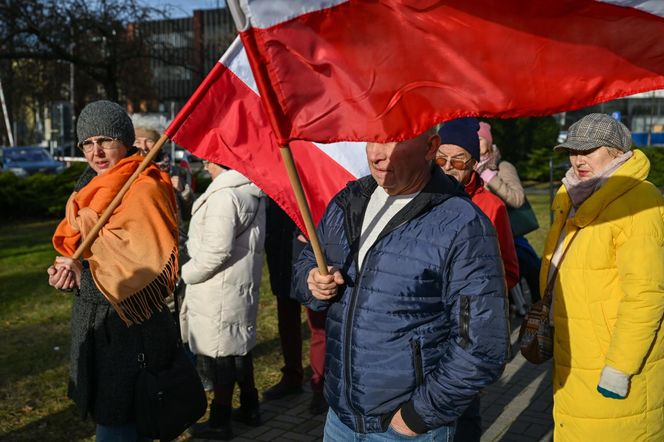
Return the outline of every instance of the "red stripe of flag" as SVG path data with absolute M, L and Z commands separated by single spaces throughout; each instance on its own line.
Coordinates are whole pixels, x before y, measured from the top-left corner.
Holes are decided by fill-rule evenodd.
M 351 0 L 340 5 L 308 13 L 264 29 L 250 28 L 242 33 L 254 72 L 260 71 L 257 83 L 278 126 L 282 143 L 292 138 L 328 142 L 342 140 L 402 140 L 412 137 L 436 123 L 460 116 L 511 117 L 549 114 L 583 107 L 627 95 L 664 87 L 664 18 L 628 7 L 621 7 L 592 0 L 445 0 L 439 1 L 393 0 L 373 1 Z M 263 94 L 269 88 L 274 94 Z

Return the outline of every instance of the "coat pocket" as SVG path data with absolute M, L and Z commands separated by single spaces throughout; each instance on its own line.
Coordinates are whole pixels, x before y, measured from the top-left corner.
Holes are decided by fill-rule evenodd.
M 618 311 L 621 301 L 620 299 L 610 299 L 601 303 L 601 309 L 605 327 L 610 339 L 612 337 L 615 324 L 617 320 L 618 315 Z
M 616 299 L 604 300 L 606 301 L 594 302 L 589 305 L 592 327 L 597 339 L 601 353 L 604 357 L 608 352 L 617 316 L 620 300 Z
M 411 341 L 411 345 L 413 365 L 415 372 L 415 376 L 416 388 L 423 384 L 423 376 L 424 378 L 422 361 L 421 346 L 419 340 L 415 339 Z
M 470 319 L 470 297 L 463 295 L 460 299 L 459 327 L 459 335 L 461 339 L 460 346 L 465 349 L 470 343 L 469 329 Z

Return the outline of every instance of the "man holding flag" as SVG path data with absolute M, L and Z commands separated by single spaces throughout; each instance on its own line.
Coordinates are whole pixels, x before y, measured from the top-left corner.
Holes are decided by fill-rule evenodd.
M 328 311 L 325 395 L 330 405 L 324 439 L 332 441 L 346 441 L 365 433 L 368 441 L 392 440 L 395 434 L 414 436 L 424 433 L 444 441 L 453 434 L 455 421 L 481 389 L 496 380 L 502 373 L 509 345 L 504 276 L 495 231 L 486 217 L 469 200 L 459 185 L 431 164 L 440 142 L 438 134 L 432 129 L 410 140 L 385 144 L 367 143 L 366 151 L 371 175 L 350 183 L 329 204 L 317 231 L 331 270 L 329 275 L 320 275 L 310 245 L 303 251 L 294 271 L 295 294 L 308 308 Z

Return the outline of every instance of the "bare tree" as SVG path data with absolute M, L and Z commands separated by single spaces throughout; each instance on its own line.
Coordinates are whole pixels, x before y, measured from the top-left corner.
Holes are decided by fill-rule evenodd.
M 168 64 L 169 51 L 165 47 L 157 51 L 155 45 L 168 46 L 168 42 L 156 42 L 141 30 L 141 24 L 154 20 L 168 18 L 170 9 L 158 9 L 144 5 L 138 0 L 0 0 L 0 75 L 8 93 L 7 101 L 11 114 L 25 113 L 26 109 L 38 109 L 40 105 L 69 98 L 69 66 L 73 63 L 76 74 L 76 110 L 89 99 L 102 98 L 117 101 L 128 94 L 152 99 L 150 61 L 157 54 Z
M 130 23 L 140 23 L 167 16 L 163 11 L 143 5 L 138 0 L 103 0 L 92 2 L 85 0 L 5 0 L 0 3 L 0 59 L 22 60 L 20 59 L 45 60 L 74 63 L 78 72 L 86 75 L 103 86 L 107 98 L 117 100 L 124 80 L 120 74 L 130 66 L 137 66 L 150 56 L 146 40 L 137 31 L 130 35 L 127 30 Z

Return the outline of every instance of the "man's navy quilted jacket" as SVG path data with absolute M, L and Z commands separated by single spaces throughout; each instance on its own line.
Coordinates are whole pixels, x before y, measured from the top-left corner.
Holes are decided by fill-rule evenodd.
M 295 293 L 302 303 L 315 310 L 327 310 L 325 395 L 332 409 L 347 426 L 359 433 L 385 432 L 393 415 L 400 407 L 405 421 L 417 433 L 453 423 L 481 389 L 495 381 L 502 372 L 509 348 L 509 337 L 504 273 L 495 232 L 489 220 L 470 201 L 458 184 L 434 167 L 432 178 L 419 195 L 390 221 L 366 255 L 361 269 L 357 269 L 357 253 L 363 215 L 376 183 L 371 176 L 350 183 L 330 203 L 317 230 L 328 264 L 340 270 L 346 282 L 331 302 L 315 300 L 306 286 L 307 274 L 317 265 L 310 246 L 302 252 L 294 270 Z

